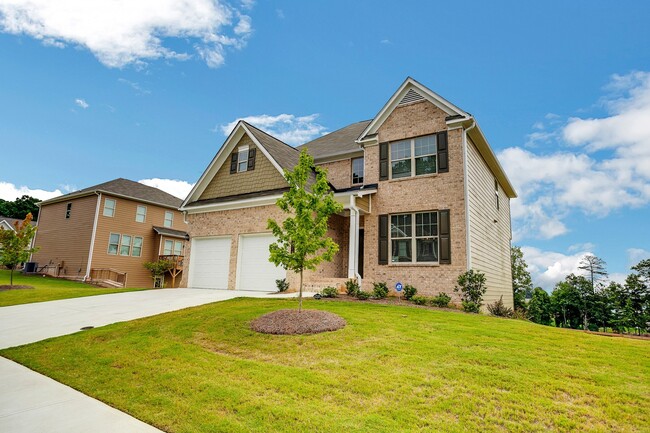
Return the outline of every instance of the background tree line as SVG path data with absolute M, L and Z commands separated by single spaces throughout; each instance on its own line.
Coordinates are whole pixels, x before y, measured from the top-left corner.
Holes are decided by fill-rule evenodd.
M 553 326 L 596 331 L 598 330 L 640 334 L 650 332 L 650 259 L 643 260 L 631 268 L 633 272 L 628 275 L 624 284 L 607 281 L 606 263 L 598 257 L 590 254 L 585 256 L 578 265 L 584 275 L 569 274 L 563 281 L 557 283 L 550 295 L 540 287 L 534 287 L 520 248 L 515 246 L 511 252 L 514 299 L 515 309 L 523 316 L 536 323 Z
M 27 214 L 31 213 L 34 221 L 37 221 L 39 208 L 38 208 L 37 204 L 41 201 L 33 197 L 25 195 L 13 201 L 8 201 L 0 198 L 0 216 L 24 220 Z

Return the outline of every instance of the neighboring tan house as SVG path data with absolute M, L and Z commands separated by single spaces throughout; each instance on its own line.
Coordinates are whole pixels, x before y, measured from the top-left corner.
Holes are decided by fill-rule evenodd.
M 444 291 L 456 298 L 453 291 L 458 275 L 471 268 L 485 272 L 488 289 L 484 301 L 491 304 L 502 295 L 506 305 L 512 306 L 510 200 L 516 193 L 473 117 L 409 77 L 372 120 L 355 123 L 295 149 L 243 121 L 239 122 L 183 203 L 181 210 L 186 213 L 191 244 L 189 267 L 182 284 L 187 286 L 273 291 L 276 279 L 286 277 L 296 289 L 296 277 L 269 263 L 268 245 L 275 240 L 267 228 L 267 218 L 282 220 L 285 216 L 274 203 L 288 187 L 282 175 L 284 169 L 292 169 L 297 162 L 300 148 L 306 148 L 315 159 L 316 164 L 326 169 L 336 199 L 344 205 L 345 211 L 331 218 L 329 235 L 339 244 L 340 250 L 333 262 L 322 264 L 316 271 L 306 273 L 306 287 L 313 289 L 340 284 L 348 278 L 360 278 L 364 290 L 371 290 L 373 282 L 385 281 L 392 289 L 397 282 L 414 285 L 422 295 L 434 295 Z
M 185 243 L 187 236 L 183 215 L 177 210 L 182 200 L 158 189 L 129 180 L 120 178 L 48 200 L 39 203 L 40 211 L 35 244 L 39 249 L 32 257 L 41 272 L 60 277 L 97 282 L 109 285 L 127 287 L 151 287 L 153 283 L 150 273 L 143 266 L 144 262 L 155 261 L 164 256 L 177 264 L 175 274 L 182 272 Z M 172 287 L 172 276 L 168 273 L 165 277 L 165 287 Z M 178 287 L 182 275 L 177 274 L 174 286 Z

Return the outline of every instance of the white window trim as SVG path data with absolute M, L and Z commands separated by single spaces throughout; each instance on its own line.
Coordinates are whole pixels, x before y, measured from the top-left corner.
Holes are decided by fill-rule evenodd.
M 179 256 L 182 255 L 183 251 L 183 242 L 178 240 L 176 240 L 174 241 L 173 250 L 173 255 L 177 255 Z M 180 244 L 180 248 L 179 249 L 178 254 L 177 253 L 176 248 L 177 244 Z
M 173 227 L 174 217 L 174 213 L 171 211 L 165 211 L 163 225 L 164 227 L 169 228 Z M 170 222 L 168 226 L 167 224 L 167 220 L 168 222 L 167 215 L 171 215 L 171 217 L 169 220 Z
M 351 185 L 361 185 L 364 183 L 365 179 L 365 159 L 362 155 L 361 157 L 356 157 L 351 159 Z M 361 177 L 361 181 L 359 182 L 355 182 L 354 179 L 354 161 L 359 159 L 362 160 L 362 166 L 363 174 Z
M 131 235 L 126 235 L 122 234 L 120 238 L 120 242 L 118 251 L 118 255 L 121 256 L 127 257 L 131 256 L 132 252 L 132 248 L 133 238 L 135 238 Z M 127 254 L 122 254 L 122 246 L 128 246 L 129 248 L 129 253 Z M 123 240 L 124 236 L 126 236 L 130 237 L 130 240 L 128 244 L 123 244 Z
M 141 236 L 132 236 L 131 255 L 133 257 L 142 257 L 142 252 L 144 244 L 144 238 Z M 141 240 L 139 248 L 140 248 L 140 254 L 138 255 L 134 255 L 134 249 L 136 248 L 135 243 L 136 238 Z
M 147 208 L 147 206 L 143 205 L 137 205 L 136 210 L 135 222 L 142 223 L 146 222 Z M 144 213 L 142 215 L 143 218 L 142 221 L 138 221 L 138 216 L 140 215 L 138 212 L 140 208 L 143 208 L 144 209 Z
M 169 239 L 165 239 L 163 243 L 163 255 L 167 256 L 168 255 L 174 255 L 174 241 Z M 170 243 L 171 246 L 168 250 L 167 248 L 167 244 Z
M 388 156 L 389 180 L 398 180 L 430 175 L 437 174 L 438 172 L 438 159 L 437 157 L 438 153 L 437 148 L 438 146 L 436 133 L 399 140 L 389 143 Z M 411 166 L 410 175 L 396 178 L 393 177 L 393 173 L 392 166 L 394 162 L 405 160 L 408 158 L 402 158 L 394 160 L 392 158 L 392 144 L 403 142 L 405 141 L 410 141 L 410 158 Z M 435 153 L 417 156 L 415 156 L 415 143 L 416 139 L 430 136 L 436 136 L 436 149 Z M 416 159 L 427 156 L 436 156 L 436 169 L 433 173 L 429 173 L 417 175 L 416 172 Z
M 422 210 L 424 211 L 394 213 L 388 215 L 388 252 L 389 256 L 388 260 L 388 264 L 394 266 L 431 265 L 438 265 L 440 261 L 440 233 L 440 214 L 438 210 Z M 412 234 L 410 238 L 395 238 L 398 239 L 411 239 L 411 251 L 412 261 L 408 262 L 393 262 L 392 239 L 392 217 L 400 215 L 411 215 L 411 224 Z M 433 236 L 416 236 L 416 219 L 415 215 L 422 213 L 436 213 L 438 235 Z M 439 259 L 435 261 L 417 261 L 417 239 L 427 239 L 429 238 L 438 239 L 436 256 Z
M 116 201 L 115 199 L 105 198 L 104 203 L 104 205 L 102 215 L 106 217 L 114 217 L 116 210 Z M 113 203 L 113 207 L 111 208 L 107 207 L 107 204 L 109 201 Z M 108 208 L 112 211 L 112 215 L 107 215 L 106 212 Z
M 237 172 L 244 172 L 248 171 L 248 162 L 249 154 L 250 150 L 248 145 L 244 145 L 246 146 L 242 146 L 238 147 L 237 152 Z M 242 161 L 238 158 L 240 158 L 242 152 L 246 151 L 246 156 L 245 160 Z M 240 170 L 240 165 L 243 163 L 247 164 L 245 165 L 245 170 Z
M 111 232 L 110 234 L 109 232 L 109 241 L 107 250 L 107 254 L 110 255 L 119 255 L 120 250 L 121 238 L 122 234 L 116 233 Z M 116 245 L 111 243 L 111 238 L 113 235 L 117 235 L 118 239 L 117 248 L 115 253 L 111 253 L 110 250 L 110 246 L 112 245 Z

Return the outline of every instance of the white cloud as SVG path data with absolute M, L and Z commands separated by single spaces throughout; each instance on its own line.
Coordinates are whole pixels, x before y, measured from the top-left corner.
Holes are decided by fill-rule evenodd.
M 279 19 L 285 19 L 285 15 L 283 10 L 281 9 L 276 9 L 276 14 Z
M 584 243 L 582 243 L 574 244 L 568 247 L 568 251 L 570 252 L 583 251 L 592 251 L 596 248 L 595 244 L 588 242 Z
M 590 251 L 582 251 L 571 254 L 565 254 L 557 252 L 548 251 L 544 251 L 534 247 L 526 246 L 522 246 L 521 249 L 524 254 L 524 259 L 526 262 L 534 284 L 538 285 L 548 291 L 552 290 L 556 283 L 562 280 L 571 273 L 579 274 L 582 272 L 578 269 L 578 265 L 581 260 Z
M 234 128 L 239 120 L 243 120 L 261 129 L 286 143 L 294 146 L 305 143 L 313 139 L 322 135 L 326 132 L 326 128 L 315 122 L 319 114 L 314 114 L 306 116 L 297 116 L 290 114 L 282 114 L 274 116 L 264 114 L 262 115 L 250 116 L 238 119 L 219 127 L 227 137 Z
M 8 201 L 12 201 L 24 195 L 28 195 L 39 199 L 40 200 L 45 200 L 59 196 L 65 193 L 60 189 L 56 189 L 53 191 L 49 191 L 41 189 L 32 189 L 26 186 L 17 186 L 8 182 L 0 181 L 0 198 Z M 65 190 L 65 186 L 61 188 Z
M 160 189 L 178 198 L 185 199 L 194 185 L 185 181 L 172 179 L 149 178 L 151 179 L 144 179 L 137 181 L 142 184 Z
M 210 67 L 220 66 L 224 61 L 224 47 L 243 48 L 252 30 L 250 17 L 242 14 L 229 5 L 218 0 L 145 0 L 131 1 L 99 0 L 90 1 L 80 0 L 0 0 L 0 31 L 13 34 L 25 34 L 40 40 L 47 45 L 62 47 L 68 44 L 87 48 L 105 65 L 111 67 L 122 67 L 129 64 L 141 64 L 145 61 L 162 58 L 184 60 L 191 56 L 187 53 L 177 52 L 165 45 L 166 39 L 172 38 L 189 42 Z M 246 0 L 241 3 L 243 9 L 250 9 L 255 2 Z
M 118 81 L 119 82 L 128 86 L 135 90 L 136 94 L 142 95 L 146 95 L 151 94 L 151 91 L 147 89 L 142 87 L 139 83 L 128 80 L 123 78 L 119 78 Z
M 89 107 L 89 105 L 84 99 L 78 98 L 76 99 L 75 100 L 75 104 L 84 109 L 90 108 Z
M 537 153 L 518 147 L 508 148 L 499 153 L 499 157 L 519 194 L 519 199 L 513 202 L 513 214 L 515 238 L 531 237 L 550 238 L 564 234 L 569 230 L 562 221 L 573 211 L 577 210 L 589 215 L 602 217 L 617 209 L 642 207 L 650 204 L 650 114 L 650 73 L 636 72 L 628 75 L 613 77 L 610 92 L 603 102 L 609 111 L 608 117 L 593 119 L 572 118 L 559 129 L 547 130 L 542 123 L 534 125 L 534 132 L 528 136 L 527 145 L 534 147 L 541 142 L 558 141 L 566 147 L 555 152 Z M 545 117 L 552 125 L 558 123 L 558 116 L 550 113 Z
M 645 250 L 640 248 L 627 248 L 628 262 L 628 266 L 631 267 L 639 263 L 641 260 L 650 259 L 650 251 Z

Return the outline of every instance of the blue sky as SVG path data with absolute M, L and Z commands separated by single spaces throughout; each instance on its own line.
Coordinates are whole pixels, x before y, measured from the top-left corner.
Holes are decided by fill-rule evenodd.
M 573 1 L 419 2 L 343 1 L 311 2 L 277 1 L 218 2 L 207 0 L 148 0 L 116 8 L 111 1 L 70 0 L 56 4 L 48 0 L 0 1 L 0 144 L 4 154 L 0 177 L 0 198 L 12 199 L 24 192 L 44 198 L 119 177 L 140 180 L 182 196 L 198 177 L 223 142 L 230 123 L 243 117 L 294 145 L 356 121 L 372 118 L 403 80 L 410 75 L 476 117 L 521 196 L 512 203 L 514 243 L 523 247 L 536 283 L 548 288 L 572 270 L 587 251 L 606 259 L 612 278 L 619 281 L 633 263 L 650 256 L 650 47 L 650 2 Z M 7 163 L 10 154 L 21 163 Z

